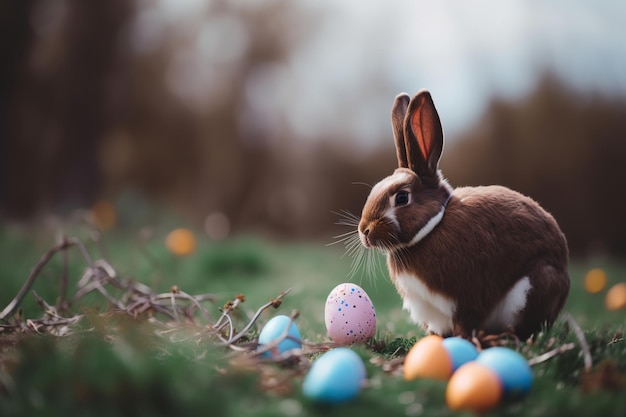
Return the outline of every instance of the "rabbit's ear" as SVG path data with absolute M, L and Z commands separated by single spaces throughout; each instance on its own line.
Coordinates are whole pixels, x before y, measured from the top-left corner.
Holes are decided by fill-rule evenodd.
M 427 179 L 431 178 L 436 179 L 438 163 L 443 149 L 443 131 L 439 117 L 429 92 L 424 89 L 415 95 L 409 104 L 408 111 L 405 121 L 405 141 L 406 151 L 409 161 L 409 168 L 418 174 L 419 178 Z
M 405 93 L 397 95 L 392 106 L 391 117 L 392 126 L 396 149 L 398 162 L 398 167 L 403 168 L 408 168 L 409 166 L 405 142 L 404 127 L 404 123 L 407 110 L 410 99 L 409 95 Z

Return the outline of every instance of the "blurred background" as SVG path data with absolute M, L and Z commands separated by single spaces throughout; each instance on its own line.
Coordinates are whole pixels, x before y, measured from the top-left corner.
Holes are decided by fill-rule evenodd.
M 148 222 L 155 208 L 173 213 L 217 240 L 239 233 L 258 233 L 276 238 L 329 241 L 343 230 L 334 224 L 341 209 L 359 213 L 371 185 L 392 172 L 396 164 L 388 112 L 396 93 L 430 89 L 447 134 L 442 170 L 454 186 L 500 183 L 530 195 L 552 212 L 568 237 L 573 255 L 608 254 L 620 257 L 626 256 L 626 222 L 623 218 L 626 181 L 626 3 L 611 0 L 575 1 L 400 1 L 179 0 L 19 0 L 0 3 L 0 216 L 4 222 L 31 222 L 51 215 L 65 216 L 79 208 L 115 209 L 116 228 L 133 227 Z

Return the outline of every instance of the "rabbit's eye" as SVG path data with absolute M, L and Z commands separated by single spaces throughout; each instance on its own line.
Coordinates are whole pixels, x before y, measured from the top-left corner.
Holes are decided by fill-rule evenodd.
M 400 191 L 402 192 L 398 192 L 395 196 L 395 206 L 402 206 L 408 204 L 409 200 L 409 193 L 404 191 Z

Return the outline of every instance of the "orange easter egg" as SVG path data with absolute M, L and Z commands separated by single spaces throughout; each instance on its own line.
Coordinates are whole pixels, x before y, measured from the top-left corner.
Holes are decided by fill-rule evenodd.
M 626 308 L 626 283 L 622 282 L 617 284 L 610 288 L 606 295 L 605 300 L 605 305 L 608 310 L 617 310 Z
M 193 233 L 189 230 L 184 228 L 179 228 L 172 231 L 168 234 L 166 238 L 165 243 L 168 249 L 174 254 L 178 256 L 184 256 L 192 254 L 195 250 L 196 246 L 196 240 Z
M 405 359 L 403 368 L 404 378 L 407 382 L 418 378 L 430 378 L 443 380 L 447 380 L 452 373 L 452 363 L 449 353 L 442 344 L 443 338 L 435 335 L 429 335 L 419 340 L 410 350 Z
M 101 230 L 105 231 L 113 228 L 116 222 L 117 218 L 116 210 L 114 206 L 111 202 L 104 200 L 100 200 L 95 203 L 91 208 L 90 212 L 91 218 L 95 226 Z
M 607 278 L 606 274 L 604 270 L 599 268 L 595 268 L 588 271 L 584 279 L 584 287 L 587 292 L 594 294 L 599 292 L 603 290 L 607 283 Z
M 477 412 L 483 412 L 492 409 L 498 405 L 503 395 L 503 388 L 499 379 L 495 372 L 476 362 L 468 362 L 460 367 L 451 377 L 446 389 L 446 401 L 449 408 L 453 410 L 467 410 Z

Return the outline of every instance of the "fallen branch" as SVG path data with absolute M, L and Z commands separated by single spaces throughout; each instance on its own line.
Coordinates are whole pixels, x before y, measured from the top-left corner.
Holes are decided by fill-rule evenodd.
M 528 360 L 528 365 L 533 366 L 546 361 L 564 352 L 574 349 L 577 346 L 573 343 L 567 343 L 569 344 L 562 345 L 541 355 L 535 357 Z
M 219 342 L 237 350 L 234 346 L 253 326 L 263 311 L 270 307 L 278 307 L 289 290 L 284 291 L 261 307 L 256 312 L 239 333 L 235 334 L 235 324 L 231 314 L 246 298 L 241 294 L 226 304 L 218 320 L 212 323 L 210 310 L 201 304 L 206 301 L 215 302 L 217 298 L 212 294 L 191 295 L 174 285 L 169 292 L 158 294 L 145 284 L 119 277 L 112 265 L 104 259 L 93 259 L 84 245 L 76 238 L 63 237 L 41 257 L 33 268 L 21 289 L 0 314 L 0 331 L 34 333 L 48 332 L 67 334 L 67 329 L 57 332 L 51 330 L 56 326 L 66 326 L 78 323 L 83 316 L 77 315 L 67 318 L 62 316 L 59 311 L 66 312 L 88 294 L 95 292 L 104 297 L 113 311 L 124 313 L 134 318 L 147 314 L 149 322 L 166 328 L 178 325 L 185 319 L 194 326 L 201 327 L 194 314 L 196 310 L 208 324 L 209 334 L 213 337 L 217 336 Z M 24 318 L 18 313 L 9 318 L 19 307 L 43 269 L 58 252 L 62 257 L 61 284 L 60 295 L 55 306 L 47 302 L 33 290 L 32 295 L 44 313 L 44 317 L 39 319 Z M 68 294 L 68 249 L 76 246 L 88 266 L 76 284 L 76 291 L 72 294 Z M 220 333 L 228 326 L 228 337 L 224 338 Z M 163 321 L 154 316 L 163 314 L 167 319 Z M 240 350 L 251 350 L 249 346 Z
M 571 325 L 578 340 L 581 346 L 583 352 L 584 364 L 584 368 L 586 372 L 590 372 L 593 366 L 592 359 L 589 347 L 585 338 L 584 333 L 579 325 L 569 313 L 565 313 L 563 316 L 567 322 Z
M 230 338 L 227 343 L 231 344 L 239 340 L 242 336 L 246 334 L 262 313 L 262 312 L 271 307 L 276 308 L 280 306 L 283 297 L 289 293 L 292 289 L 287 289 L 279 294 L 277 298 L 271 300 L 267 303 L 259 308 L 253 317 L 247 325 L 236 335 Z M 291 322 L 287 328 L 288 329 L 291 324 Z M 296 318 L 294 317 L 292 320 Z
M 32 270 L 23 286 L 17 294 L 5 308 L 0 313 L 0 320 L 4 320 L 8 316 L 13 313 L 20 304 L 30 289 L 43 268 L 55 254 L 65 250 L 70 247 L 76 245 L 76 240 L 64 238 L 61 241 L 47 251 L 38 261 Z

